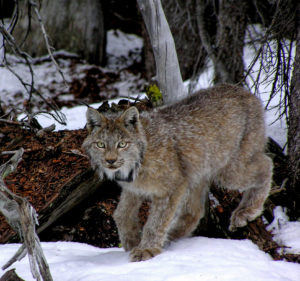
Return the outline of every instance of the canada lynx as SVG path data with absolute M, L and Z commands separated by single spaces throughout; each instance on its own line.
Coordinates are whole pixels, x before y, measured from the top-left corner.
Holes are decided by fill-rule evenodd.
M 265 129 L 263 111 L 260 101 L 253 95 L 242 88 L 225 84 L 201 91 L 177 103 L 148 112 L 139 113 L 135 107 L 131 107 L 121 114 L 101 114 L 90 108 L 87 112 L 87 126 L 89 133 L 82 146 L 90 157 L 92 166 L 96 169 L 100 177 L 105 177 L 117 181 L 122 187 L 121 198 L 114 215 L 122 245 L 126 251 L 130 251 L 131 261 L 147 260 L 160 253 L 166 241 L 176 239 L 190 234 L 196 227 L 204 212 L 206 194 L 211 181 L 230 189 L 244 191 L 243 197 L 239 205 L 232 215 L 230 221 L 230 230 L 243 226 L 261 214 L 264 202 L 269 193 L 272 173 L 272 161 L 264 154 L 265 138 Z M 149 217 L 142 230 L 138 216 L 139 208 L 146 197 L 152 201 Z

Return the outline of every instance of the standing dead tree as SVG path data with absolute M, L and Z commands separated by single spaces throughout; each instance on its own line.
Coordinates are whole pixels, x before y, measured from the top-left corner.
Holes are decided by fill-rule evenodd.
M 294 63 L 293 72 L 291 83 L 291 90 L 289 98 L 289 113 L 288 146 L 289 163 L 290 177 L 291 197 L 292 207 L 295 213 L 293 217 L 294 219 L 298 219 L 300 216 L 300 194 L 299 190 L 300 176 L 300 5 L 298 2 L 297 11 L 297 16 L 296 20 L 297 24 L 296 50 Z
M 206 0 L 196 0 L 197 10 L 197 20 L 199 36 L 204 47 L 214 66 L 214 83 L 242 83 L 244 70 L 243 57 L 244 38 L 247 24 L 247 15 L 246 17 L 247 2 L 238 0 L 230 1 L 218 1 L 218 10 L 215 6 L 215 13 L 218 19 L 216 29 L 217 27 L 215 38 L 211 38 L 206 27 L 205 14 L 206 7 L 208 3 Z
M 179 66 L 177 55 L 173 38 L 161 4 L 161 0 L 137 0 L 140 9 L 144 19 L 150 39 L 154 54 L 156 66 L 157 80 L 159 86 L 163 94 L 164 102 L 166 104 L 172 103 L 186 96 L 187 92 L 184 86 Z
M 52 281 L 53 280 L 46 260 L 41 247 L 39 239 L 36 233 L 35 225 L 38 224 L 37 215 L 34 208 L 29 204 L 27 200 L 11 192 L 6 186 L 4 182 L 4 178 L 14 171 L 21 160 L 24 151 L 21 147 L 11 159 L 0 167 L 0 210 L 11 226 L 18 234 L 23 241 L 23 244 L 17 252 L 2 268 L 4 270 L 6 269 L 15 262 L 22 259 L 28 253 L 31 271 L 33 276 L 36 280 Z

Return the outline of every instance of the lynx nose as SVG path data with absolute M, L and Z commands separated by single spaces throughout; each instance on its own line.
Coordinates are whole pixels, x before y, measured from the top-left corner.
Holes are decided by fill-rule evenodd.
M 115 163 L 116 161 L 116 159 L 106 159 L 106 162 L 111 165 Z

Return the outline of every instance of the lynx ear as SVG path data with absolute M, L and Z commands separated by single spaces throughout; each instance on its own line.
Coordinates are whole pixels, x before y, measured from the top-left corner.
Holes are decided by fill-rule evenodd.
M 121 120 L 124 122 L 125 127 L 131 128 L 130 127 L 136 128 L 139 122 L 139 113 L 137 108 L 133 106 L 133 107 L 128 108 L 121 116 L 120 119 Z
M 106 118 L 100 113 L 95 109 L 89 107 L 86 113 L 87 123 L 87 128 L 89 133 L 93 130 L 95 126 L 102 126 L 103 122 L 105 122 Z

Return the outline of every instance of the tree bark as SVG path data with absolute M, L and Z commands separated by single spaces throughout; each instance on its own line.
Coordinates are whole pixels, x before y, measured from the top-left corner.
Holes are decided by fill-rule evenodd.
M 61 217 L 68 212 L 78 205 L 84 200 L 95 193 L 96 190 L 101 186 L 102 182 L 99 178 L 93 171 L 90 167 L 87 171 L 80 174 L 76 176 L 68 182 L 63 186 L 60 193 L 45 209 L 40 212 L 39 217 L 40 224 L 37 230 L 39 234 L 49 227 Z
M 296 49 L 293 73 L 292 77 L 290 94 L 289 99 L 289 112 L 288 135 L 288 146 L 289 168 L 290 173 L 289 180 L 289 185 L 291 189 L 291 207 L 292 211 L 291 214 L 294 220 L 300 218 L 300 194 L 299 190 L 300 184 L 300 4 L 298 4 L 297 9 L 297 26 Z
M 40 14 L 50 41 L 50 45 L 57 50 L 64 50 L 76 53 L 91 63 L 100 64 L 104 63 L 105 47 L 105 35 L 102 10 L 101 1 L 95 0 L 55 1 L 44 0 L 38 3 L 41 3 Z M 31 10 L 31 29 L 26 40 L 25 40 L 23 49 L 32 56 L 40 56 L 48 54 L 42 33 L 39 27 L 38 19 Z M 18 43 L 22 42 L 27 31 L 29 20 L 27 13 L 27 1 L 22 0 L 21 2 L 24 6 L 22 10 L 23 15 L 16 27 L 14 31 L 14 36 L 18 41 Z
M 214 84 L 223 83 L 239 83 L 243 81 L 244 75 L 243 51 L 245 34 L 247 21 L 247 5 L 246 1 L 235 0 L 227 1 L 219 1 L 218 10 L 217 34 L 215 39 L 213 41 L 207 30 L 205 23 L 205 17 L 204 13 L 206 5 L 206 0 L 197 0 L 198 25 L 199 35 L 209 57 L 212 61 L 214 66 Z
M 0 31 L 0 64 L 1 66 L 4 62 L 4 39 L 2 34 Z
M 137 1 L 147 28 L 154 54 L 156 65 L 156 78 L 159 87 L 163 95 L 165 105 L 166 104 L 170 104 L 183 98 L 188 94 L 183 84 L 183 83 L 174 42 L 169 26 L 162 8 L 160 0 L 139 0 Z
M 182 76 L 184 80 L 196 77 L 204 67 L 207 55 L 201 41 L 198 32 L 197 23 L 196 0 L 161 0 L 164 11 L 173 36 L 177 53 Z

